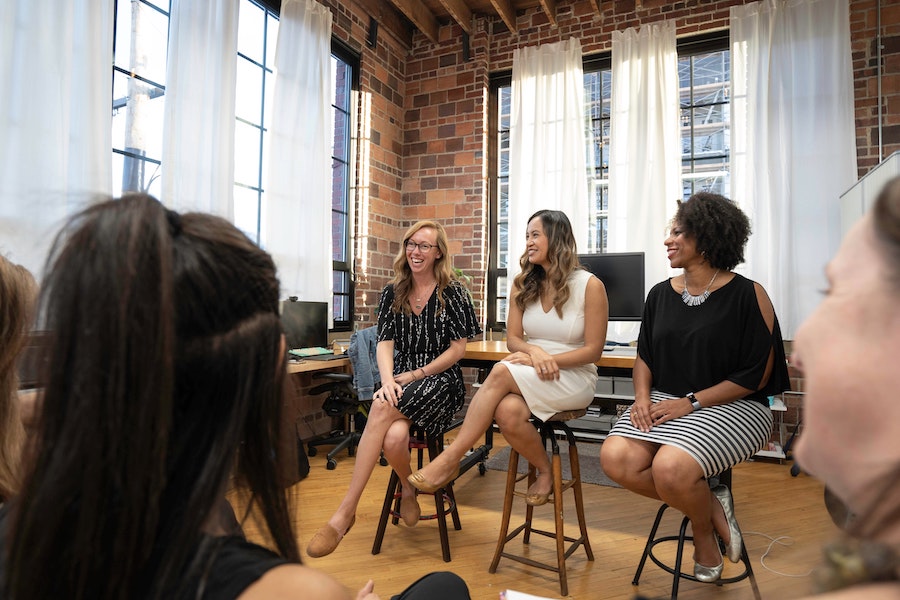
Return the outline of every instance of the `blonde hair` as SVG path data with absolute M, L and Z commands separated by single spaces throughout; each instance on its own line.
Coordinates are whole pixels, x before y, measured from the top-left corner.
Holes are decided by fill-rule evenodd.
M 37 294 L 37 284 L 31 273 L 21 265 L 14 264 L 0 255 L 0 499 L 5 500 L 17 492 L 21 483 L 21 460 L 24 429 L 20 416 L 17 394 L 18 390 L 17 360 L 33 318 Z
M 394 299 L 391 309 L 395 312 L 411 313 L 412 308 L 409 299 L 412 289 L 412 273 L 409 267 L 406 256 L 406 245 L 413 235 L 422 229 L 427 228 L 433 229 L 436 234 L 436 249 L 440 256 L 435 258 L 434 267 L 434 273 L 437 283 L 438 298 L 440 306 L 439 311 L 443 310 L 444 304 L 443 291 L 452 282 L 457 279 L 448 250 L 448 238 L 444 227 L 435 221 L 423 220 L 415 223 L 405 233 L 398 253 L 393 262 L 395 276 L 391 282 L 394 286 Z

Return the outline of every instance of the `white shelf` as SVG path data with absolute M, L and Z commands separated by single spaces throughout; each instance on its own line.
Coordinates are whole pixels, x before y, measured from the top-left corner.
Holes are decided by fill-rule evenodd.
M 775 450 L 763 450 L 756 453 L 756 456 L 760 457 L 773 458 L 781 460 L 785 458 L 785 454 L 780 444 L 774 443 Z

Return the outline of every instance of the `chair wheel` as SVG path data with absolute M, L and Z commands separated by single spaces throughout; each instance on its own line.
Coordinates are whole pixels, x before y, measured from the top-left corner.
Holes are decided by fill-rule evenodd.
M 313 457 L 317 455 L 318 451 L 316 447 L 309 444 L 307 452 L 308 456 Z
M 792 477 L 797 477 L 801 471 L 801 467 L 797 464 L 796 463 L 791 466 L 791 468 L 790 472 Z
M 333 459 L 328 459 L 326 463 L 326 466 L 327 470 L 335 470 L 337 465 L 336 461 Z
M 382 466 L 387 466 L 388 464 L 388 463 L 387 459 L 382 456 L 379 460 L 379 464 Z
M 478 464 L 478 470 L 480 475 L 485 475 L 487 469 L 485 464 L 486 463 L 482 462 Z

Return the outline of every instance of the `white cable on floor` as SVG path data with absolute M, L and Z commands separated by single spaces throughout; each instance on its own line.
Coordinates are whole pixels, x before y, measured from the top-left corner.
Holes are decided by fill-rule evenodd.
M 760 562 L 761 566 L 770 572 L 786 577 L 799 578 L 809 577 L 813 573 L 815 569 L 811 569 L 807 572 L 803 574 L 793 574 L 781 572 L 766 565 L 765 560 L 768 555 L 776 544 L 787 547 L 794 545 L 794 539 L 790 536 L 785 536 L 773 537 L 765 533 L 752 531 L 746 531 L 742 533 L 744 537 L 750 535 L 758 535 L 771 541 L 766 550 L 760 558 Z

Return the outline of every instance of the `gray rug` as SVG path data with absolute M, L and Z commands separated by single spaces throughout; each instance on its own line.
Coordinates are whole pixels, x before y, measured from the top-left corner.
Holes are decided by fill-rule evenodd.
M 602 470 L 599 459 L 601 444 L 580 442 L 577 445 L 582 481 L 586 483 L 620 488 L 621 486 L 608 478 Z M 504 447 L 486 461 L 485 465 L 489 470 L 508 471 L 510 447 Z M 571 479 L 571 471 L 569 466 L 568 447 L 567 443 L 561 443 L 560 448 L 560 454 L 562 461 L 563 479 Z M 527 470 L 527 463 L 520 455 L 518 467 L 518 472 L 524 474 Z

